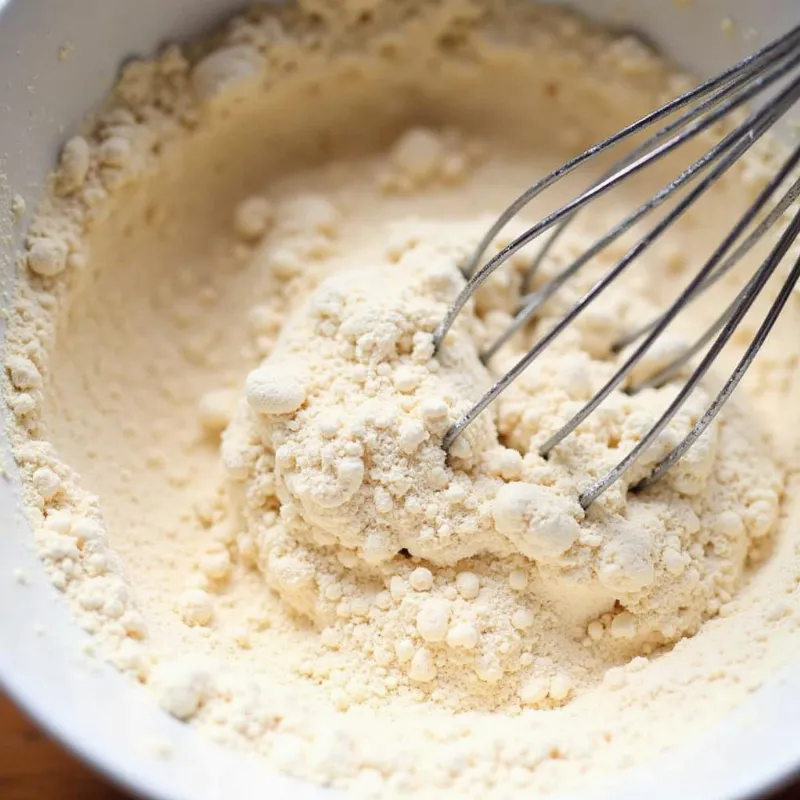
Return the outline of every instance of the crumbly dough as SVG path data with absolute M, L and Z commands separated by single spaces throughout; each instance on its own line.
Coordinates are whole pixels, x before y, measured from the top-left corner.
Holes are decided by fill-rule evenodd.
M 166 711 L 295 775 L 368 795 L 495 796 L 576 788 L 630 766 L 710 726 L 759 686 L 800 645 L 799 430 L 798 310 L 795 298 L 732 403 L 666 478 L 640 494 L 627 491 L 694 425 L 760 320 L 748 316 L 734 346 L 635 468 L 584 512 L 577 495 L 632 448 L 672 398 L 681 379 L 633 394 L 617 391 L 545 461 L 537 450 L 609 377 L 625 356 L 612 349 L 620 335 L 656 315 L 726 231 L 713 210 L 724 202 L 728 224 L 770 178 L 770 148 L 756 149 L 565 333 L 444 454 L 444 432 L 636 239 L 633 231 L 594 260 L 485 366 L 477 355 L 509 323 L 534 248 L 515 255 L 480 289 L 435 355 L 431 334 L 464 282 L 460 269 L 500 209 L 554 164 L 681 91 L 688 83 L 635 38 L 607 34 L 564 12 L 526 2 L 310 0 L 275 16 L 261 9 L 232 21 L 210 43 L 167 48 L 154 60 L 127 63 L 113 94 L 83 132 L 66 142 L 46 198 L 30 227 L 6 339 L 5 386 L 15 452 L 36 543 L 50 576 L 114 664 L 148 686 Z M 535 278 L 543 283 L 680 168 L 669 159 L 578 216 Z M 637 368 L 633 381 L 652 375 L 710 322 L 747 273 L 747 264 L 693 307 Z M 533 204 L 489 248 L 494 253 L 549 208 L 592 180 L 583 172 Z

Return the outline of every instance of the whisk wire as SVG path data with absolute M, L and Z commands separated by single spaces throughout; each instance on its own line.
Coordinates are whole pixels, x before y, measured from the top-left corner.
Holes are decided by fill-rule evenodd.
M 676 183 L 685 183 L 727 151 L 733 150 L 706 179 L 646 236 L 630 249 L 617 264 L 613 267 L 520 359 L 463 415 L 447 431 L 443 440 L 443 448 L 448 449 L 456 439 L 490 403 L 494 401 L 594 300 L 608 288 L 653 241 L 674 223 L 703 192 L 768 130 L 782 111 L 788 109 L 800 94 L 800 77 L 777 96 L 775 101 L 752 115 L 744 125 L 729 134 L 714 148 L 685 171 L 681 176 L 666 187 L 656 197 L 674 192 Z M 642 208 L 650 206 L 651 200 L 631 215 L 628 220 L 641 214 Z
M 699 105 L 690 109 L 674 120 L 670 122 L 623 157 L 614 162 L 610 168 L 600 177 L 602 181 L 650 150 L 674 132 L 684 127 L 693 119 L 716 106 L 731 94 L 754 80 L 760 73 L 750 65 L 721 84 L 721 88 Z M 553 248 L 575 217 L 576 212 L 559 223 L 533 259 L 523 280 L 523 291 L 528 292 L 534 277 Z M 769 53 L 776 63 L 792 54 L 795 42 L 791 40 L 776 53 Z M 754 67 L 760 67 L 762 62 L 757 62 Z
M 743 135 L 761 137 L 774 123 L 797 99 L 797 90 L 800 83 L 799 78 L 771 104 L 750 117 L 741 127 L 733 131 L 702 157 L 695 162 L 678 177 L 608 232 L 540 289 L 522 300 L 522 305 L 507 328 L 481 355 L 485 363 L 519 330 L 528 322 L 541 307 L 550 298 L 588 262 L 629 230 L 638 222 L 669 199 L 673 194 L 693 179 L 720 157 Z M 670 142 L 674 148 L 684 143 L 683 139 L 677 137 Z M 692 132 L 688 139 L 713 124 L 716 118 L 700 129 Z M 800 58 L 795 58 L 792 68 L 800 63 Z
M 778 203 L 747 237 L 703 283 L 692 296 L 692 301 L 714 285 L 733 269 L 753 248 L 775 224 L 792 204 L 800 195 L 800 179 L 797 180 Z M 620 352 L 628 346 L 650 331 L 660 321 L 661 315 L 645 324 L 620 337 L 612 346 L 612 352 Z M 786 178 L 788 173 L 783 168 L 780 174 L 780 179 L 777 183 L 773 180 L 766 189 L 771 195 Z M 763 204 L 760 198 L 756 201 L 756 207 L 761 208 Z
M 797 147 L 777 175 L 761 193 L 754 204 L 750 206 L 730 232 L 683 291 L 662 316 L 643 341 L 608 380 L 578 412 L 541 446 L 540 454 L 547 458 L 556 446 L 590 416 L 622 381 L 627 377 L 652 345 L 688 304 L 707 281 L 727 252 L 752 222 L 789 173 L 800 161 L 800 147 Z M 746 139 L 742 146 L 735 150 L 686 197 L 681 205 L 687 208 L 726 170 L 753 144 Z M 732 314 L 732 309 L 729 315 L 723 315 L 709 331 L 706 342 L 721 328 Z M 683 364 L 687 358 L 685 354 L 675 360 Z M 735 308 L 741 297 L 737 297 L 730 308 Z M 636 389 L 642 388 L 645 384 L 640 384 Z
M 586 264 L 673 196 L 674 204 L 558 321 L 448 429 L 442 442 L 445 450 L 549 345 L 716 183 L 800 98 L 800 24 L 780 38 L 718 75 L 596 144 L 535 183 L 508 206 L 483 237 L 465 269 L 466 283 L 434 333 L 434 349 L 437 353 L 456 318 L 475 291 L 510 257 L 548 230 L 550 234 L 531 261 L 523 279 L 523 296 L 510 325 L 480 356 L 487 363 L 518 330 Z M 800 197 L 800 177 L 776 201 L 772 200 L 800 164 L 798 145 L 671 305 L 651 320 L 619 338 L 611 347 L 613 354 L 639 342 L 600 389 L 540 447 L 545 458 L 625 381 L 655 342 L 691 303 L 729 273 L 762 239 Z M 530 284 L 553 247 L 582 208 L 755 100 L 761 93 L 767 93 L 764 102 L 679 174 L 536 290 L 529 291 Z M 671 403 L 628 454 L 579 496 L 584 509 L 625 474 L 656 440 L 704 378 L 754 304 L 800 232 L 800 212 L 796 213 L 766 258 L 728 306 L 697 340 L 648 378 L 629 383 L 625 390 L 630 394 L 667 382 L 697 354 L 707 350 Z M 611 166 L 583 192 L 535 223 L 477 268 L 486 250 L 505 225 L 539 194 L 589 160 L 666 119 L 666 123 Z M 749 346 L 720 392 L 682 440 L 632 490 L 644 489 L 660 477 L 697 441 L 736 388 L 769 335 L 800 278 L 800 257 L 784 282 Z
M 747 287 L 747 284 L 735 298 L 733 302 L 699 338 L 654 374 L 629 389 L 629 394 L 634 394 L 646 388 L 662 386 L 678 374 L 693 357 L 703 350 L 713 337 L 729 319 L 733 309 Z M 781 201 L 781 205 L 787 207 L 800 195 L 800 179 Z M 700 293 L 705 290 L 705 285 L 699 289 Z
M 633 449 L 612 469 L 580 495 L 579 501 L 584 509 L 629 470 L 645 450 L 649 448 L 683 406 L 687 398 L 696 388 L 730 339 L 800 232 L 800 210 L 795 216 L 748 286 L 730 318 L 714 343 L 679 393 L 659 419 Z M 659 477 L 676 461 L 703 432 L 741 380 L 772 329 L 800 276 L 800 259 L 798 259 L 752 343 L 747 349 L 738 366 L 707 411 L 682 442 L 655 467 L 648 477 L 633 487 L 637 490 L 649 485 Z
M 716 76 L 711 78 L 589 148 L 531 186 L 505 209 L 483 237 L 465 270 L 466 274 L 471 277 L 480 258 L 503 227 L 539 194 L 550 186 L 602 152 L 646 129 L 650 126 L 708 94 L 743 73 L 756 72 L 773 58 L 779 58 L 794 48 L 800 40 L 800 24 L 785 34 Z
M 606 179 L 599 182 L 538 222 L 503 248 L 479 270 L 471 276 L 434 333 L 434 346 L 437 351 L 455 319 L 471 296 L 488 278 L 501 265 L 516 252 L 562 220 L 616 186 L 627 178 L 641 171 L 710 127 L 734 110 L 748 102 L 764 89 L 786 75 L 800 63 L 800 54 L 796 54 L 788 63 L 780 65 L 759 78 L 737 96 L 710 113 L 706 118 L 695 121 L 688 128 Z M 773 101 L 769 107 L 782 107 L 788 90 L 783 91 L 777 104 Z M 712 151 L 715 156 L 720 156 L 722 141 Z M 561 172 L 563 167 L 539 182 L 547 182 L 551 176 Z M 711 159 L 707 156 L 701 160 L 705 166 Z M 727 147 L 731 144 L 730 134 L 725 141 Z M 797 89 L 795 81 L 790 88 Z
M 684 438 L 653 470 L 650 475 L 639 482 L 632 488 L 636 491 L 646 488 L 662 477 L 666 471 L 680 459 L 704 432 L 741 381 L 768 337 L 800 280 L 800 258 L 798 258 L 753 340 L 731 376 L 701 419 Z M 800 232 L 800 224 L 794 230 L 791 242 Z M 795 218 L 795 223 L 800 219 L 800 213 Z

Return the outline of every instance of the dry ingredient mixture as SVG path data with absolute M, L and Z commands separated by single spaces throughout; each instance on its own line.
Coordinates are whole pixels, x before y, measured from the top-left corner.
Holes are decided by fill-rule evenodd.
M 634 38 L 613 36 L 563 12 L 524 2 L 307 2 L 278 16 L 259 9 L 233 21 L 209 43 L 167 48 L 156 60 L 129 62 L 105 108 L 65 145 L 46 200 L 31 226 L 7 333 L 6 388 L 14 445 L 39 552 L 52 578 L 113 664 L 149 686 L 162 707 L 229 745 L 256 750 L 290 774 L 368 793 L 480 795 L 567 789 L 627 767 L 708 726 L 759 686 L 800 639 L 798 512 L 797 307 L 790 308 L 739 395 L 667 478 L 641 494 L 627 492 L 695 423 L 713 395 L 714 382 L 698 391 L 633 471 L 584 512 L 577 495 L 632 448 L 670 401 L 680 381 L 630 395 L 618 390 L 545 461 L 537 448 L 611 376 L 624 356 L 611 348 L 621 334 L 652 318 L 719 240 L 724 225 L 698 206 L 609 295 L 588 311 L 444 454 L 444 432 L 629 246 L 632 238 L 608 248 L 485 367 L 477 355 L 510 322 L 531 253 L 515 255 L 478 293 L 435 356 L 431 333 L 464 282 L 460 269 L 500 208 L 552 165 L 684 89 L 687 82 Z M 578 216 L 535 279 L 541 284 L 674 172 L 673 163 Z M 633 379 L 655 373 L 713 318 L 741 275 L 712 292 L 642 360 Z M 728 223 L 770 177 L 772 152 L 763 147 L 713 190 L 705 208 L 725 202 Z M 536 218 L 536 203 L 493 244 L 495 251 Z M 736 340 L 741 348 L 759 323 L 754 318 Z

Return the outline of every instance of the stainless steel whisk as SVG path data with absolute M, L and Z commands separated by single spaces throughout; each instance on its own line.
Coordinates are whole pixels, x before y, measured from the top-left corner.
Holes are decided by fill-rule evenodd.
M 749 149 L 800 99 L 800 24 L 759 51 L 578 155 L 527 189 L 501 215 L 485 235 L 464 270 L 468 281 L 435 331 L 434 342 L 437 352 L 462 308 L 486 279 L 512 255 L 549 229 L 555 229 L 528 268 L 520 304 L 509 328 L 480 355 L 485 362 L 591 259 L 686 185 L 692 188 L 505 374 L 447 431 L 442 444 L 447 451 L 455 440 L 539 355 Z M 800 158 L 798 145 L 673 303 L 653 321 L 623 336 L 614 346 L 614 352 L 640 342 L 601 389 L 539 449 L 545 458 L 617 388 L 655 341 L 692 301 L 729 272 L 785 213 L 800 195 L 800 178 L 793 175 Z M 536 291 L 528 291 L 532 279 L 548 253 L 579 210 L 603 194 L 753 101 L 760 105 L 708 151 Z M 654 442 L 710 369 L 800 233 L 800 214 L 797 210 L 765 260 L 712 325 L 678 357 L 647 380 L 626 390 L 632 392 L 670 380 L 694 355 L 711 345 L 672 402 L 637 445 L 612 469 L 582 492 L 579 499 L 584 509 L 618 480 Z M 484 253 L 499 231 L 537 195 L 589 160 L 671 116 L 667 123 L 616 163 L 590 188 L 536 223 L 479 268 Z M 800 258 L 787 275 L 753 339 L 719 393 L 694 427 L 633 489 L 642 489 L 660 478 L 695 443 L 730 397 L 766 340 L 800 278 Z

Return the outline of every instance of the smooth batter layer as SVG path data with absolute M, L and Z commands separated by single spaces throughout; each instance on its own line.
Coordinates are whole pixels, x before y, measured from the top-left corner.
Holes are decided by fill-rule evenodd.
M 640 495 L 626 492 L 697 420 L 717 385 L 708 380 L 640 464 L 583 514 L 577 494 L 633 447 L 681 384 L 612 397 L 545 461 L 537 449 L 616 369 L 615 339 L 656 313 L 692 275 L 769 175 L 762 152 L 739 165 L 471 427 L 447 458 L 440 442 L 449 425 L 632 244 L 633 234 L 604 252 L 484 368 L 477 353 L 509 323 L 533 249 L 510 260 L 478 294 L 435 356 L 430 335 L 463 282 L 459 269 L 500 208 L 556 163 L 669 98 L 686 83 L 633 38 L 613 38 L 564 13 L 520 3 L 403 3 L 308 5 L 280 18 L 258 12 L 230 23 L 210 47 L 168 48 L 156 61 L 128 64 L 106 108 L 66 145 L 47 200 L 33 225 L 7 338 L 6 393 L 36 541 L 49 572 L 116 665 L 149 685 L 166 710 L 297 775 L 370 793 L 507 794 L 519 787 L 562 791 L 641 760 L 718 720 L 782 662 L 798 638 L 796 515 L 798 393 L 795 304 L 788 310 L 736 399 L 666 479 Z M 640 200 L 672 178 L 691 150 L 580 214 L 536 280 L 552 276 Z M 711 321 L 749 269 L 699 300 L 632 378 L 646 378 Z M 583 172 L 535 204 L 493 246 L 498 247 L 593 177 Z M 722 377 L 759 322 L 753 315 L 717 369 Z

